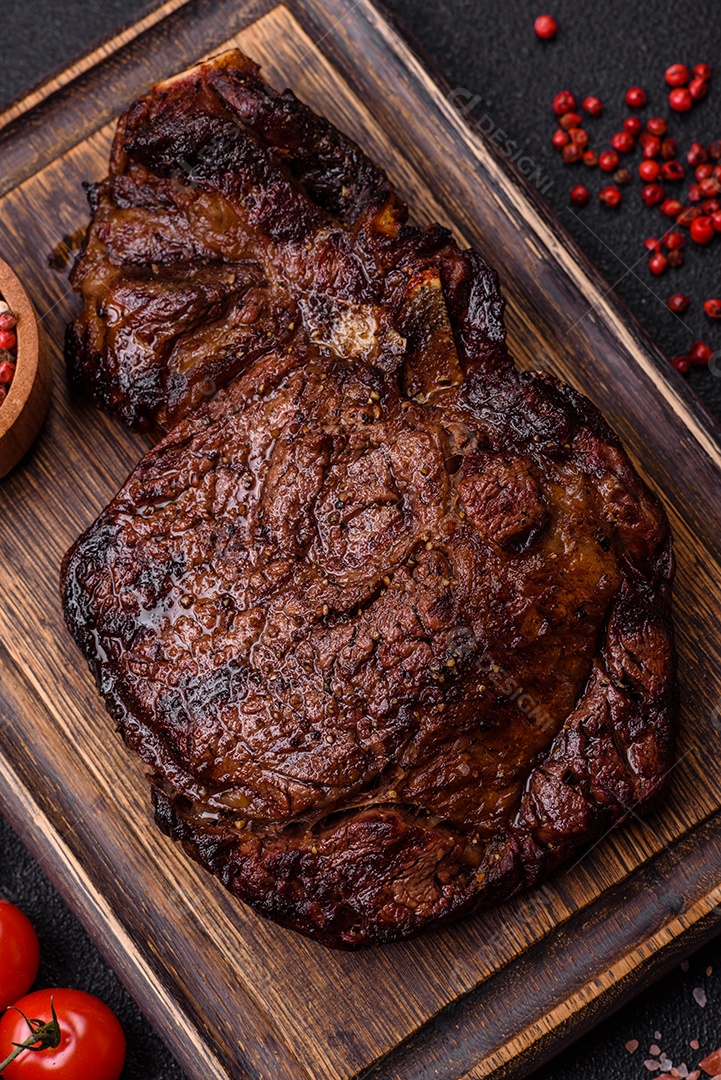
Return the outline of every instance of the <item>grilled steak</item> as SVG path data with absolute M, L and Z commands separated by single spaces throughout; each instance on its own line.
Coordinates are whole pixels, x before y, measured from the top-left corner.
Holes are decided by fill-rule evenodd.
M 329 945 L 348 947 L 397 939 L 496 902 L 533 883 L 633 810 L 640 813 L 662 794 L 673 754 L 675 665 L 670 618 L 673 561 L 666 517 L 594 406 L 549 375 L 517 372 L 505 346 L 497 278 L 475 252 L 459 251 L 445 230 L 412 228 L 387 179 L 354 145 L 292 97 L 265 88 L 254 65 L 234 52 L 152 90 L 119 123 L 110 178 L 94 193 L 95 216 L 86 250 L 74 274 L 86 307 L 69 334 L 74 374 L 102 403 L 133 423 L 176 423 L 65 558 L 62 577 L 66 619 L 128 744 L 148 766 L 159 825 L 255 910 Z M 229 385 L 198 405 L 198 388 L 207 377 Z M 174 153 L 191 161 L 192 175 L 174 173 Z M 217 119 L 224 137 L 206 149 Z

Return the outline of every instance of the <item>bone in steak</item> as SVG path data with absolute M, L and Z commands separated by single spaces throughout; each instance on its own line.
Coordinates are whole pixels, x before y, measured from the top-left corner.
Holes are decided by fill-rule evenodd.
M 599 413 L 584 397 L 548 375 L 517 372 L 506 349 L 496 276 L 474 251 L 460 251 L 443 228 L 412 228 L 388 180 L 356 146 L 292 97 L 266 88 L 252 62 L 233 51 L 153 89 L 120 120 L 108 180 L 94 190 L 90 239 L 73 275 L 85 308 L 69 333 L 71 370 L 96 399 L 131 423 L 174 425 L 64 559 L 65 617 L 127 742 L 149 766 L 158 823 L 255 910 L 329 945 L 349 947 L 398 939 L 504 898 L 533 883 L 632 811 L 641 812 L 662 794 L 673 754 L 675 663 L 669 612 L 673 562 L 668 522 Z M 206 381 L 230 383 L 209 399 Z

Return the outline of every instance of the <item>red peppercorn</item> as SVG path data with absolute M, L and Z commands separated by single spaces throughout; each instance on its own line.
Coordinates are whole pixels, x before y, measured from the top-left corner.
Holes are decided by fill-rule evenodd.
M 643 149 L 643 154 L 644 158 L 651 159 L 659 155 L 661 148 L 661 140 L 656 136 L 651 135 L 650 133 L 644 132 L 640 138 L 639 141 Z
M 655 276 L 659 276 L 666 271 L 668 264 L 667 258 L 662 253 L 655 253 L 650 259 L 648 264 L 650 272 Z
M 10 361 L 2 361 L 0 364 L 0 384 L 8 385 L 11 383 L 15 373 L 16 365 Z
M 686 356 L 682 355 L 678 355 L 673 358 L 672 363 L 673 366 L 680 374 L 685 375 L 689 372 L 691 365 L 691 360 Z
M 564 163 L 575 163 L 581 160 L 581 150 L 574 143 L 570 143 L 562 148 L 562 156 Z
M 710 144 L 707 149 L 708 157 L 715 161 L 721 160 L 721 139 L 720 141 L 716 141 Z
M 583 109 L 591 115 L 597 117 L 601 115 L 603 111 L 603 103 L 600 98 L 593 96 L 588 96 L 583 100 L 582 105 Z
M 623 127 L 627 132 L 635 137 L 639 136 L 641 134 L 643 126 L 641 121 L 638 117 L 632 116 L 623 120 Z
M 576 110 L 576 99 L 570 90 L 562 90 L 554 96 L 552 105 L 554 113 L 559 116 L 572 111 Z
M 611 143 L 614 149 L 622 153 L 629 153 L 635 148 L 635 139 L 630 133 L 624 130 L 616 133 L 611 137 Z
M 664 199 L 665 193 L 662 185 L 655 183 L 645 185 L 641 192 L 644 203 L 648 206 L 653 206 L 659 204 Z
M 682 233 L 672 230 L 665 235 L 664 242 L 666 247 L 670 250 L 679 250 L 684 248 L 685 244 L 685 238 Z
M 591 167 L 595 167 L 598 163 L 598 155 L 594 150 L 588 150 L 583 153 L 583 162 L 585 166 Z
M 622 192 L 616 185 L 611 185 L 602 189 L 599 193 L 599 200 L 605 205 L 611 208 L 614 208 L 618 206 L 622 200 Z
M 699 63 L 694 66 L 693 71 L 694 76 L 700 78 L 707 80 L 711 78 L 712 70 L 709 64 L 703 63 Z
M 714 229 L 717 232 L 721 232 L 721 212 L 716 211 L 711 214 L 711 218 Z
M 690 184 L 687 194 L 687 198 L 692 202 L 700 202 L 703 196 L 701 189 L 698 184 Z
M 661 168 L 656 161 L 647 159 L 642 161 L 639 165 L 638 170 L 639 176 L 645 181 L 649 183 L 654 181 L 658 178 Z
M 631 174 L 627 168 L 623 167 L 616 170 L 613 174 L 613 179 L 616 184 L 625 185 L 631 182 Z
M 569 132 L 571 139 L 578 147 L 583 148 L 588 144 L 589 138 L 588 134 L 583 128 L 574 128 Z
M 570 142 L 569 136 L 566 132 L 559 128 L 554 133 L 551 140 L 553 146 L 559 151 Z
M 667 304 L 670 310 L 676 314 L 682 314 L 690 307 L 690 298 L 686 295 L 681 293 L 677 293 L 671 295 L 668 299 Z
M 689 207 L 684 208 L 677 218 L 677 224 L 688 228 L 694 220 L 700 216 L 700 212 L 698 208 L 689 206 Z
M 717 299 L 709 299 L 704 302 L 704 310 L 707 316 L 716 319 L 721 317 L 721 300 Z
M 572 202 L 579 207 L 584 206 L 588 203 L 590 196 L 588 189 L 584 185 L 578 184 L 571 188 L 570 197 Z
M 700 181 L 707 177 L 712 176 L 714 167 L 709 163 L 702 163 L 695 168 L 695 176 L 698 181 Z
M 558 25 L 555 19 L 549 15 L 539 15 L 534 22 L 534 30 L 537 36 L 543 40 L 549 40 L 555 37 L 558 31 Z
M 712 215 L 721 210 L 721 202 L 717 199 L 712 198 L 704 200 L 701 207 L 703 214 Z
M 16 324 L 16 318 L 9 312 L 0 313 L 0 330 L 11 330 L 15 328 Z
M 644 245 L 647 250 L 659 253 L 661 252 L 661 242 L 654 237 L 650 237 L 644 240 Z
M 634 87 L 627 90 L 625 96 L 626 103 L 632 108 L 642 108 L 647 102 L 647 96 L 644 90 L 639 87 Z
M 693 102 L 693 98 L 688 88 L 677 88 L 670 91 L 668 96 L 669 106 L 674 110 L 679 112 L 688 111 L 692 108 Z
M 677 199 L 669 198 L 671 199 L 666 199 L 661 203 L 660 210 L 665 216 L 672 217 L 676 217 L 683 209 L 683 204 Z
M 670 160 L 676 157 L 678 150 L 678 141 L 672 138 L 664 138 L 662 141 L 660 155 L 664 160 Z
M 693 101 L 700 101 L 708 94 L 708 83 L 706 80 L 699 78 L 694 78 L 689 85 L 688 91 Z
M 690 77 L 689 69 L 684 64 L 676 63 L 667 68 L 665 74 L 666 81 L 670 86 L 675 87 L 685 86 L 688 82 Z
M 698 141 L 693 141 L 687 152 L 687 162 L 693 167 L 695 167 L 706 162 L 708 159 L 707 151 Z
M 705 197 L 710 198 L 715 196 L 721 193 L 721 183 L 716 176 L 711 176 L 702 180 L 699 185 L 702 193 Z
M 703 366 L 707 365 L 713 355 L 713 351 L 707 343 L 702 341 L 697 341 L 692 344 L 688 354 L 689 360 L 697 366 Z
M 0 330 L 0 349 L 14 349 L 17 343 L 16 334 L 11 330 Z M 4 381 L 1 378 L 0 381 Z
M 678 161 L 671 160 L 664 162 L 661 168 L 661 175 L 665 180 L 674 181 L 678 181 L 683 180 L 685 174 L 683 167 Z
M 610 172 L 614 170 L 619 166 L 620 162 L 618 154 L 612 150 L 608 150 L 603 152 L 599 155 L 598 164 L 601 170 L 606 172 Z
M 667 130 L 667 121 L 662 117 L 655 116 L 657 117 L 651 117 L 646 123 L 646 130 L 653 135 L 658 136 L 662 136 L 666 134 Z
M 690 230 L 691 239 L 700 244 L 707 244 L 714 238 L 714 230 L 712 220 L 705 216 L 699 216 L 691 223 Z
M 562 115 L 559 120 L 559 124 L 564 130 L 569 131 L 572 129 L 581 127 L 582 117 L 577 113 L 570 111 Z
M 667 257 L 669 267 L 677 268 L 684 264 L 684 256 L 682 252 L 678 250 L 670 250 Z

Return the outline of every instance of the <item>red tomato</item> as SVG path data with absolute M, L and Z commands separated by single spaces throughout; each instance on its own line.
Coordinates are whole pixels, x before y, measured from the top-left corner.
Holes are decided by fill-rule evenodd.
M 0 899 L 0 1012 L 28 992 L 34 981 L 38 970 L 40 955 L 39 943 L 34 928 L 23 912 L 8 901 Z
M 14 1003 L 27 1017 L 51 1021 L 51 997 L 54 1004 L 61 1033 L 61 1040 L 58 1048 L 23 1053 L 3 1071 L 3 1080 L 48 1080 L 53 1077 L 64 1080 L 119 1080 L 125 1060 L 126 1046 L 123 1031 L 115 1015 L 103 1002 L 85 992 L 69 989 L 52 989 L 33 992 Z M 23 1043 L 30 1034 L 27 1023 L 16 1009 L 9 1009 L 0 1020 L 0 1062 L 13 1051 L 13 1043 Z

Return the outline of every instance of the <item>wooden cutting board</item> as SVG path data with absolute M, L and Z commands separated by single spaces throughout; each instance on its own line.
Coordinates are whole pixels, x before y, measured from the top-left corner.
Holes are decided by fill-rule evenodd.
M 411 1080 L 522 1076 L 721 927 L 721 653 L 719 640 L 721 465 L 717 428 L 546 210 L 534 191 L 466 123 L 455 97 L 423 64 L 369 0 L 171 0 L 0 115 L 0 254 L 16 267 L 37 304 L 53 348 L 57 377 L 52 411 L 36 450 L 0 487 L 0 805 L 190 1076 L 199 1080 L 246 1078 L 273 1080 Z M 115 116 L 151 83 L 234 43 L 261 62 L 270 81 L 294 91 L 356 138 L 387 169 L 420 220 L 441 219 L 499 268 L 507 301 L 511 345 L 521 365 L 547 368 L 568 379 L 601 407 L 668 508 L 677 542 L 676 620 L 681 661 L 682 731 L 669 803 L 645 824 L 635 818 L 542 889 L 421 940 L 355 954 L 335 954 L 261 920 L 238 904 L 153 827 L 141 766 L 122 746 L 62 622 L 56 582 L 61 555 L 110 498 L 148 444 L 67 392 L 62 372 L 63 329 L 76 306 L 67 284 L 69 253 L 76 248 L 88 217 L 81 182 L 103 176 Z

